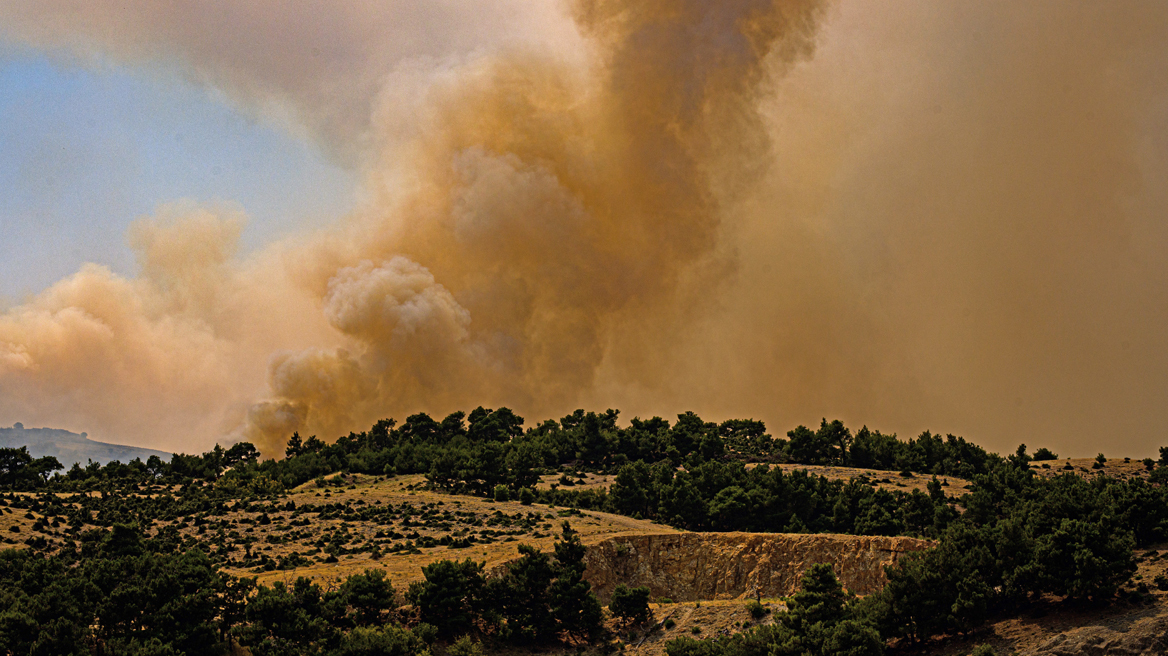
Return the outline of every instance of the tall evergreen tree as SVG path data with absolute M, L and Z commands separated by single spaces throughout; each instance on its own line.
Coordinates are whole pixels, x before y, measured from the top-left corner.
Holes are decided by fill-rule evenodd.
M 572 529 L 570 523 L 565 520 L 562 525 L 561 538 L 555 543 L 556 577 L 550 588 L 551 611 L 561 630 L 578 639 L 591 638 L 601 630 L 602 612 L 599 600 L 590 592 L 591 584 L 584 579 L 586 547 L 582 543 L 578 533 Z

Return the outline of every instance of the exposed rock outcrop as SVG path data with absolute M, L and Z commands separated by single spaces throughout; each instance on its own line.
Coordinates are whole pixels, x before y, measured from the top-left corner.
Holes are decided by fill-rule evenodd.
M 860 595 L 878 591 L 886 582 L 884 566 L 894 564 L 901 554 L 930 547 L 931 542 L 914 538 L 815 534 L 700 533 L 674 533 L 618 537 L 590 546 L 587 553 L 585 577 L 602 600 L 606 602 L 617 584 L 649 587 L 654 598 L 669 598 L 676 602 L 709 599 L 734 599 L 760 595 L 770 597 L 790 595 L 796 592 L 803 572 L 815 563 L 831 563 L 844 586 Z
M 1135 656 L 1168 654 L 1168 613 L 1161 612 L 1154 615 L 1142 617 L 1138 619 L 1119 618 L 1107 623 L 1094 624 L 1066 631 L 1044 641 L 1037 647 L 1020 652 L 1025 656 Z

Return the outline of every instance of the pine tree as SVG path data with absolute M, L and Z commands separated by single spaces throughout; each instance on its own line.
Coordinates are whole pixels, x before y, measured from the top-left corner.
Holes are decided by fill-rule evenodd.
M 586 550 L 577 532 L 572 529 L 569 522 L 565 520 L 562 525 L 561 539 L 555 543 L 556 577 L 550 588 L 550 599 L 552 612 L 561 630 L 576 638 L 590 638 L 600 631 L 602 615 L 600 603 L 590 589 L 590 584 L 583 579 L 585 568 L 584 557 Z

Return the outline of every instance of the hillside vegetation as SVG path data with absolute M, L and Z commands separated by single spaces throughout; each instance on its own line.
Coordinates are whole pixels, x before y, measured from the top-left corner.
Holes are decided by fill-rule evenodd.
M 607 616 L 585 575 L 587 546 L 614 537 L 681 530 L 914 537 L 936 545 L 892 560 L 880 579 L 888 584 L 861 598 L 844 590 L 831 567 L 802 566 L 801 591 L 782 600 L 771 617 L 738 622 L 733 632 L 650 641 L 671 654 L 869 654 L 977 632 L 996 622 L 1049 604 L 1144 604 L 1168 579 L 1138 580 L 1135 550 L 1163 542 L 1168 524 L 1168 471 L 1163 462 L 1115 463 L 1101 456 L 1085 467 L 1061 465 L 1048 450 L 995 455 L 959 437 L 925 433 L 910 441 L 825 420 L 815 431 L 801 426 L 776 439 L 758 421 L 705 422 L 691 413 L 617 425 L 618 412 L 577 413 L 529 428 L 511 411 L 479 409 L 438 421 L 425 415 L 379 422 L 366 432 L 340 437 L 333 444 L 293 434 L 282 460 L 265 460 L 246 442 L 206 453 L 69 468 L 18 449 L 0 449 L 0 527 L 11 550 L 0 554 L 0 647 L 4 653 L 208 653 L 208 644 L 255 653 L 393 653 L 498 651 L 521 645 L 552 651 L 566 645 L 605 651 L 658 623 L 656 637 L 676 630 L 627 606 L 667 602 L 631 581 Z

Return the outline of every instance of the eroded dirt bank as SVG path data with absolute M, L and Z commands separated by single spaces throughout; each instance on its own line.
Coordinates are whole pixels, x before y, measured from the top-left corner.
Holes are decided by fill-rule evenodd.
M 627 535 L 590 545 L 586 558 L 586 577 L 599 597 L 606 602 L 617 584 L 649 587 L 653 598 L 683 601 L 786 596 L 797 591 L 800 577 L 807 568 L 816 563 L 831 563 L 845 587 L 858 594 L 867 594 L 881 589 L 886 582 L 883 567 L 896 562 L 901 554 L 926 548 L 931 542 L 914 538 L 817 534 L 699 533 Z

